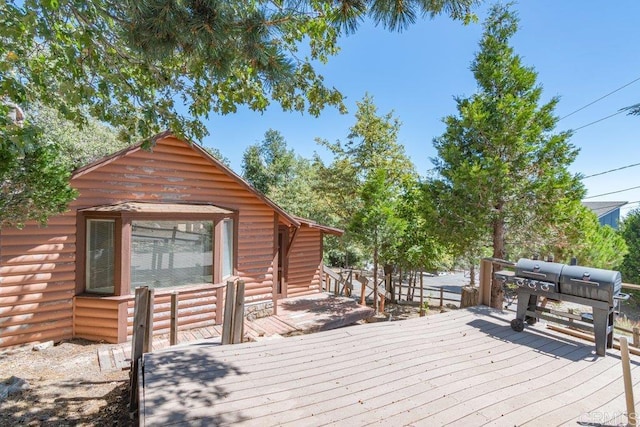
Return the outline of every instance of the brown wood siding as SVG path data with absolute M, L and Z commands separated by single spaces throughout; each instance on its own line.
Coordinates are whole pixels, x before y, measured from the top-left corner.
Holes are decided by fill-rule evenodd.
M 274 238 L 274 209 L 187 144 L 170 136 L 158 141 L 152 152 L 135 149 L 113 160 L 83 171 L 72 178 L 71 185 L 79 191 L 79 198 L 71 204 L 69 213 L 51 218 L 46 228 L 30 223 L 22 229 L 0 229 L 0 347 L 49 339 L 60 340 L 72 337 L 74 324 L 77 336 L 89 337 L 90 331 L 82 328 L 104 323 L 104 318 L 113 321 L 113 312 L 106 317 L 90 317 L 86 315 L 85 299 L 76 299 L 81 314 L 73 324 L 72 305 L 75 292 L 76 209 L 132 201 L 193 203 L 205 202 L 238 211 L 237 274 L 246 284 L 247 302 L 271 299 L 273 286 Z M 92 339 L 110 340 L 114 337 L 113 327 L 103 327 Z M 195 312 L 184 321 L 195 325 L 210 321 Z M 112 303 L 105 303 L 102 314 L 115 310 Z M 49 303 L 65 309 L 48 311 Z M 165 321 L 160 317 L 158 321 L 162 330 Z
M 51 219 L 46 227 L 33 223 L 26 224 L 22 229 L 7 228 L 0 230 L 0 347 L 9 346 L 52 339 L 57 340 L 72 338 L 73 298 L 75 291 L 75 215 L 70 212 Z
M 318 230 L 303 226 L 298 231 L 297 235 L 290 252 L 288 267 L 288 297 L 293 297 L 317 293 L 321 291 L 321 268 L 322 258 L 321 247 L 322 233 Z
M 224 287 L 219 291 L 212 286 L 199 289 L 183 290 L 179 291 L 178 302 L 178 330 L 210 326 L 216 324 L 216 316 L 218 308 L 222 309 L 222 304 L 218 305 L 217 295 L 224 296 Z M 154 324 L 153 326 L 154 334 L 167 334 L 170 330 L 171 315 L 170 311 L 171 305 L 171 297 L 170 293 L 165 292 L 155 295 L 154 302 Z M 128 301 L 127 308 L 127 339 L 131 339 L 133 331 L 134 313 L 134 301 L 133 297 Z
M 110 343 L 116 343 L 120 342 L 119 337 L 119 308 L 122 302 L 114 298 L 82 297 L 80 296 L 75 298 L 74 332 L 76 337 L 96 341 L 104 341 Z

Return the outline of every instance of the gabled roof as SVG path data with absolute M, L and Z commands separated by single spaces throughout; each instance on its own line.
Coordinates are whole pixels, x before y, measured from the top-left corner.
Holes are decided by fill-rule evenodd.
M 300 226 L 300 222 L 296 218 L 285 211 L 279 206 L 237 174 L 227 166 L 199 145 L 176 136 L 170 131 L 166 131 L 156 135 L 150 139 L 152 148 L 158 141 L 167 138 L 174 138 L 187 144 L 223 172 L 273 209 L 290 224 L 296 226 Z M 77 169 L 71 174 L 71 179 L 78 177 L 130 154 L 141 150 L 144 141 L 141 141 L 117 152 L 96 161 L 90 164 Z
M 582 205 L 590 209 L 600 218 L 623 206 L 629 202 L 623 201 L 611 201 L 589 202 L 584 202 L 583 200 Z

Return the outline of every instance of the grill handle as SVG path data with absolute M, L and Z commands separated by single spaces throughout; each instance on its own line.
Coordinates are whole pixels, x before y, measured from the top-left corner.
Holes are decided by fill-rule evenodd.
M 630 297 L 630 295 L 625 293 L 618 293 L 620 294 L 613 296 L 614 300 L 625 301 L 627 301 Z
M 547 276 L 546 274 L 542 273 L 540 273 L 532 271 L 526 271 L 526 270 L 522 272 L 524 273 L 534 275 L 539 277 L 546 278 Z
M 578 282 L 583 284 L 599 286 L 599 283 L 586 280 L 577 279 L 573 278 L 570 278 L 569 280 L 574 282 Z

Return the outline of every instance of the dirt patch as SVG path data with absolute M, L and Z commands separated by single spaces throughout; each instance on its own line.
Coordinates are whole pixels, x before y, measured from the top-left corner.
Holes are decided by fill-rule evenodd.
M 40 351 L 31 351 L 32 346 L 0 350 L 0 383 L 7 383 L 11 378 L 23 380 L 27 384 L 0 401 L 0 426 L 128 426 L 132 424 L 128 414 L 128 391 L 129 371 L 102 372 L 98 363 L 97 350 L 103 345 L 81 340 L 70 340 Z

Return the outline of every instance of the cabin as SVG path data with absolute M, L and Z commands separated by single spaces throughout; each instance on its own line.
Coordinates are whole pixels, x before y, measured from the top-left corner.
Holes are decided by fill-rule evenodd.
M 70 182 L 79 194 L 65 213 L 50 218 L 46 226 L 28 222 L 22 229 L 0 228 L 0 347 L 43 341 L 78 338 L 119 344 L 131 339 L 135 288 L 147 285 L 155 291 L 154 334 L 169 330 L 171 293 L 178 292 L 179 328 L 186 329 L 222 323 L 224 285 L 228 280 L 238 278 L 245 281 L 246 313 L 272 314 L 278 299 L 313 294 L 322 291 L 322 255 L 324 234 L 341 235 L 343 231 L 288 214 L 202 148 L 165 132 L 154 137 L 150 151 L 137 144 L 75 171 Z

